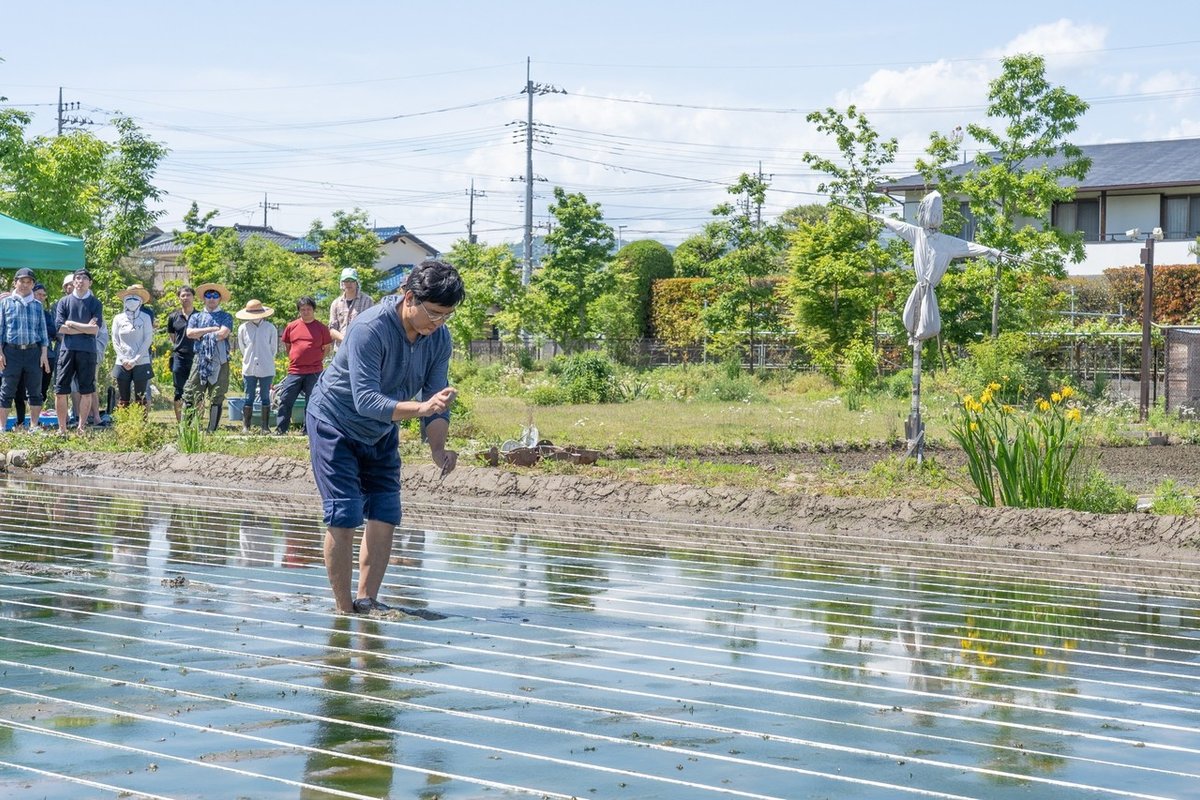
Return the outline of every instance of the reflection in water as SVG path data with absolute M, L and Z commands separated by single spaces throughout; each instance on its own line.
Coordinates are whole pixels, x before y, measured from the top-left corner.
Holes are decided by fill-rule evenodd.
M 334 619 L 324 663 L 331 668 L 321 671 L 322 699 L 318 713 L 329 720 L 340 720 L 391 729 L 396 723 L 399 708 L 390 704 L 374 701 L 373 697 L 389 695 L 390 682 L 379 674 L 387 671 L 389 665 L 377 654 L 386 647 L 378 624 L 366 619 L 356 620 L 344 615 Z M 388 763 L 372 763 L 325 753 L 310 752 L 304 764 L 305 782 L 332 789 L 373 797 L 389 797 L 394 770 L 389 764 L 398 758 L 394 735 L 324 720 L 317 723 L 312 746 L 323 750 L 344 753 Z M 327 797 L 326 793 L 305 789 L 300 794 L 301 800 L 314 800 Z M 360 627 L 358 636 L 353 636 L 351 631 L 356 622 Z
M 688 696 L 710 721 L 725 724 L 719 702 L 739 709 L 734 724 L 767 738 L 780 717 L 794 712 L 811 738 L 839 744 L 838 736 L 861 736 L 869 747 L 954 760 L 954 775 L 932 790 L 970 789 L 961 795 L 1002 798 L 1052 796 L 1020 782 L 1031 776 L 1091 781 L 1085 757 L 1175 769 L 1154 746 L 1177 744 L 1153 725 L 1191 726 L 1194 643 L 1200 620 L 1196 599 L 1108 591 L 1036 578 L 996 578 L 977 565 L 923 569 L 838 562 L 837 557 L 742 556 L 660 548 L 628 553 L 601 545 L 549 541 L 542 534 L 480 535 L 401 529 L 394 540 L 386 599 L 408 606 L 458 602 L 480 609 L 422 632 L 420 622 L 324 616 L 327 605 L 306 602 L 311 595 L 326 597 L 318 517 L 289 509 L 276 518 L 263 509 L 216 508 L 210 497 L 179 507 L 167 499 L 40 488 L 38 498 L 7 490 L 0 498 L 0 515 L 10 522 L 1 557 L 0 621 L 13 631 L 22 620 L 52 621 L 82 646 L 100 650 L 112 643 L 84 638 L 109 626 L 167 649 L 181 635 L 170 626 L 182 622 L 202 661 L 219 661 L 221 648 L 255 649 L 244 618 L 255 612 L 253 632 L 270 638 L 269 653 L 292 646 L 302 670 L 294 680 L 324 689 L 301 699 L 323 717 L 297 735 L 321 750 L 304 758 L 304 781 L 330 790 L 374 797 L 436 798 L 456 790 L 437 777 L 414 777 L 408 768 L 453 772 L 471 761 L 452 745 L 427 743 L 391 731 L 444 733 L 445 717 L 380 701 L 414 696 L 394 679 L 422 670 L 443 669 L 438 681 L 494 690 L 517 661 L 550 638 L 568 647 L 603 640 L 603 657 L 583 646 L 555 664 L 555 699 L 591 707 L 613 703 L 593 670 L 599 658 L 619 658 L 633 667 L 621 677 L 631 717 L 642 710 L 639 692 Z M 687 660 L 700 681 L 668 684 L 665 671 L 639 686 L 639 656 Z M 177 604 L 216 612 L 199 626 L 195 616 L 173 618 L 158 578 L 185 574 L 190 588 L 173 594 Z M 570 711 L 499 699 L 489 711 L 558 724 Z M 551 695 L 538 682 L 544 665 L 520 660 L 530 676 L 519 683 L 531 700 Z M 461 709 L 480 704 L 480 697 L 438 687 L 436 703 Z M 1127 716 L 1148 722 L 1143 729 L 1109 727 L 1082 714 Z M 136 618 L 143 606 L 124 602 L 149 586 L 155 626 Z M 221 686 L 264 705 L 276 702 L 270 691 L 251 699 L 251 683 Z M 513 606 L 539 609 L 532 626 L 512 625 Z M 847 772 L 857 762 L 825 754 L 822 768 Z M 720 689 L 704 686 L 701 662 L 710 664 Z M 1008 777 L 964 775 L 979 767 L 1005 772 Z M 1150 745 L 1138 753 L 1123 740 L 1145 736 Z M 257 669 L 250 657 L 240 657 L 228 670 Z M 889 738 L 890 728 L 935 739 Z M 277 592 L 284 602 L 259 603 L 263 590 Z M 1119 659 L 1158 657 L 1168 666 Z M 164 682 L 185 676 L 166 671 L 152 676 Z M 105 610 L 103 621 L 76 612 Z M 389 660 L 407 647 L 412 660 Z M 849 700 L 877 706 L 859 712 Z M 306 800 L 330 795 L 308 789 Z M 573 716 L 563 727 L 585 727 Z
M 276 538 L 269 519 L 255 512 L 243 511 L 238 531 L 238 555 L 236 562 L 239 566 L 258 567 L 279 567 Z
M 546 562 L 544 570 L 544 577 L 549 605 L 588 609 L 593 608 L 594 602 L 593 598 L 603 592 L 607 577 L 607 571 L 595 562 L 551 559 Z
M 323 564 L 323 548 L 324 530 L 318 522 L 296 522 L 284 528 L 284 550 L 281 565 L 286 568 L 302 568 L 316 564 Z

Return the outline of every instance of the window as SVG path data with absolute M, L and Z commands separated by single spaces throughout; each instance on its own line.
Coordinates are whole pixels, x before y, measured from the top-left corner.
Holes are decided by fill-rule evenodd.
M 963 224 L 958 237 L 969 241 L 974 241 L 976 233 L 976 219 L 971 211 L 969 202 L 963 201 L 959 203 L 959 211 L 963 218 Z
M 1082 232 L 1085 243 L 1099 241 L 1100 237 L 1099 210 L 1099 200 L 1081 200 L 1071 203 L 1059 203 L 1054 206 L 1053 225 L 1064 233 Z
M 1164 201 L 1164 235 L 1166 239 L 1193 239 L 1200 235 L 1200 196 L 1184 196 L 1180 197 L 1167 197 Z

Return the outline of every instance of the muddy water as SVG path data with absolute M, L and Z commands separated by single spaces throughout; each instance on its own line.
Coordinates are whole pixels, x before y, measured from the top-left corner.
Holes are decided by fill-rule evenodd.
M 214 494 L 176 487 L 10 482 L 0 487 L 0 797 L 369 798 L 594 797 L 608 798 L 1197 797 L 1200 787 L 1200 567 L 1023 553 L 1018 561 L 1001 552 L 870 546 L 861 539 L 802 537 L 741 549 L 707 531 L 605 529 L 597 519 L 497 519 L 449 508 L 413 510 L 425 528 L 398 537 L 382 601 L 445 618 L 427 619 L 398 611 L 370 618 L 337 616 L 328 597 L 314 505 L 308 498 Z

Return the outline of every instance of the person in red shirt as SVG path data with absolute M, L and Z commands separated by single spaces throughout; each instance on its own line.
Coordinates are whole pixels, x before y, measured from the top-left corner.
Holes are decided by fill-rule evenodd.
M 284 329 L 281 340 L 288 353 L 288 374 L 277 390 L 280 397 L 275 432 L 280 435 L 286 434 L 290 428 L 291 416 L 296 399 L 302 391 L 307 403 L 322 371 L 324 358 L 331 353 L 333 340 L 329 329 L 326 325 L 315 318 L 316 300 L 310 296 L 303 296 L 296 302 L 299 318 L 290 322 Z

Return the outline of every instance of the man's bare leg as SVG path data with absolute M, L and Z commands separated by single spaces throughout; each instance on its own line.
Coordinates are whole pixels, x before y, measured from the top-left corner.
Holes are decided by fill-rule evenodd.
M 360 549 L 360 570 L 358 586 L 358 597 L 377 598 L 390 559 L 395 525 L 373 520 L 367 520 Z
M 324 543 L 324 558 L 329 582 L 332 589 L 337 609 L 343 613 L 353 613 L 353 603 L 354 597 L 351 591 L 352 565 L 354 529 L 329 527 L 326 532 Z
M 70 399 L 70 395 L 66 394 L 55 394 L 55 405 L 59 431 L 65 435 L 68 431 L 68 407 Z

